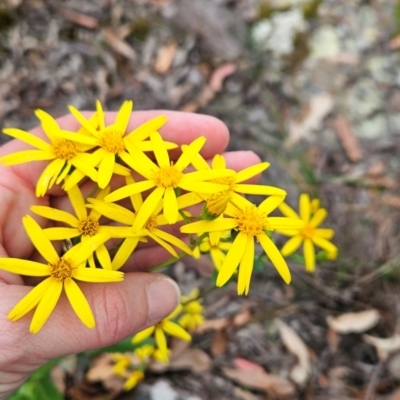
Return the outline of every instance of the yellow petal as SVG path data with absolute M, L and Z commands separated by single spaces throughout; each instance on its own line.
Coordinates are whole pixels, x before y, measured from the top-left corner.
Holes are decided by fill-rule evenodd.
M 95 252 L 100 264 L 104 270 L 105 269 L 111 270 L 112 269 L 110 256 L 108 251 L 105 245 L 100 245 Z
M 64 160 L 59 159 L 55 159 L 54 161 L 47 165 L 47 166 L 43 171 L 41 175 L 38 180 L 36 187 L 36 197 L 40 197 L 44 196 L 46 192 L 52 185 L 56 179 L 61 170 L 65 163 Z
M 150 326 L 152 327 L 147 328 L 142 331 L 139 332 L 133 337 L 132 342 L 133 344 L 137 344 L 142 342 L 148 338 L 152 335 L 155 329 L 155 326 Z
M 58 176 L 56 182 L 56 184 L 60 184 L 68 175 L 72 167 L 72 166 L 71 162 L 67 162 L 63 167 L 64 167 Z M 97 173 L 96 170 L 95 172 Z
M 215 183 L 199 181 L 193 181 L 185 178 L 185 176 L 184 176 L 179 183 L 179 187 L 185 190 L 195 192 L 202 193 L 206 193 L 213 194 L 213 193 L 222 191 L 228 189 L 228 185 L 219 184 Z
M 132 226 L 133 232 L 136 232 L 143 228 L 146 223 L 148 219 L 153 213 L 161 199 L 164 193 L 165 189 L 157 187 L 147 198 L 144 202 L 137 215 Z
M 119 271 L 114 271 L 102 269 L 80 268 L 82 267 L 73 270 L 72 278 L 82 281 L 96 283 L 119 282 L 124 279 L 124 274 Z
M 285 244 L 281 250 L 281 254 L 286 257 L 294 253 L 301 245 L 303 241 L 303 236 L 301 235 L 296 235 L 288 240 Z
M 327 229 L 323 228 L 325 229 L 315 229 L 315 231 L 314 232 L 316 236 L 319 236 L 325 239 L 329 239 L 328 240 L 333 238 L 334 234 L 335 233 L 333 229 Z
M 318 226 L 326 219 L 327 215 L 327 210 L 323 208 L 321 208 L 317 210 L 317 211 L 312 217 L 310 223 L 311 226 L 316 227 Z
M 185 181 L 190 180 L 198 181 L 215 179 L 233 176 L 235 173 L 235 171 L 230 169 L 208 169 L 210 170 L 205 170 L 192 172 L 188 173 L 185 174 L 184 179 Z
M 115 156 L 113 153 L 105 152 L 104 157 L 100 164 L 98 172 L 98 184 L 101 189 L 103 189 L 110 183 L 115 163 Z
M 93 208 L 102 215 L 112 220 L 119 222 L 123 224 L 128 224 L 130 225 L 134 222 L 135 214 L 129 210 L 119 205 L 105 202 L 100 200 L 89 198 L 88 202 L 92 204 L 86 206 L 89 208 Z
M 55 264 L 60 258 L 50 241 L 46 236 L 41 228 L 38 224 L 33 218 L 29 216 L 25 216 L 22 220 L 25 229 L 30 239 L 40 254 L 45 258 L 47 262 L 51 264 Z
M 207 170 L 211 168 L 210 167 L 206 160 L 199 154 L 196 154 L 193 158 L 191 162 L 195 169 L 199 171 L 203 170 Z M 185 150 L 189 147 L 187 145 L 183 145 L 182 147 L 182 151 L 187 151 Z
M 291 274 L 286 262 L 276 246 L 268 236 L 264 234 L 258 235 L 258 239 L 261 245 L 271 262 L 277 270 L 280 275 L 286 284 L 289 284 L 291 280 Z
M 197 233 L 210 232 L 228 230 L 232 229 L 237 227 L 237 221 L 231 218 L 227 218 L 219 219 L 219 218 L 212 221 L 199 221 L 182 226 L 180 229 L 182 233 Z
M 192 340 L 191 339 L 191 335 L 187 332 L 180 326 L 177 324 L 173 322 L 168 320 L 164 320 L 162 323 L 162 328 L 164 332 L 168 334 L 181 340 L 188 341 Z
M 235 187 L 235 191 L 241 193 L 259 195 L 278 196 L 282 196 L 283 199 L 286 195 L 286 191 L 282 189 L 276 187 L 263 185 L 249 184 L 236 184 Z
M 50 267 L 47 265 L 32 261 L 26 260 L 22 260 L 15 258 L 0 258 L 0 269 L 16 274 L 24 275 L 29 276 L 46 276 L 50 275 Z
M 190 144 L 188 146 L 187 150 L 182 153 L 175 165 L 175 166 L 178 170 L 182 171 L 190 164 L 192 159 L 194 158 L 196 154 L 198 154 L 205 143 L 206 142 L 206 138 L 201 136 L 202 137 L 199 137 Z
M 36 286 L 16 304 L 6 317 L 14 322 L 19 319 L 25 315 L 35 307 L 41 300 L 52 281 L 51 279 L 46 279 L 40 283 Z
M 157 326 L 155 330 L 155 340 L 159 351 L 160 351 L 164 358 L 168 358 L 168 350 L 166 338 L 164 333 L 162 329 Z
M 310 203 L 310 199 L 308 194 L 303 193 L 300 197 L 299 202 L 299 210 L 301 219 L 307 223 L 309 222 L 311 213 Z
M 128 126 L 132 111 L 133 106 L 133 102 L 130 100 L 125 100 L 118 111 L 116 119 L 113 125 L 118 130 L 116 131 L 120 132 L 121 137 L 124 135 Z
M 147 179 L 151 179 L 153 175 L 159 168 L 149 157 L 142 152 L 134 142 L 126 140 L 126 145 L 129 155 L 128 155 L 122 159 L 134 170 L 143 176 Z
M 305 224 L 303 220 L 299 219 L 295 219 L 284 217 L 270 217 L 269 216 L 268 221 L 272 230 L 294 230 L 303 228 Z
M 212 161 L 212 169 L 225 169 L 226 167 L 226 161 L 223 155 L 218 154 L 216 155 L 215 155 Z
M 64 282 L 65 291 L 68 299 L 74 311 L 79 318 L 84 324 L 86 326 L 91 329 L 95 327 L 95 320 L 92 311 L 88 302 L 82 291 L 73 279 L 68 278 Z
M 233 243 L 231 248 L 228 253 L 220 270 L 217 278 L 216 285 L 220 287 L 224 285 L 231 277 L 236 270 L 244 254 L 247 243 L 248 236 L 239 231 L 239 233 Z
M 178 212 L 177 199 L 173 188 L 166 188 L 164 195 L 164 200 L 163 207 L 164 215 L 167 220 L 169 224 L 173 224 L 177 222 L 178 216 Z
M 143 192 L 154 187 L 155 183 L 151 180 L 147 180 L 138 182 L 128 185 L 116 190 L 105 197 L 105 202 L 114 202 L 125 198 L 133 195 L 139 193 Z
M 98 233 L 104 232 L 108 231 L 111 235 L 111 238 L 117 238 L 124 239 L 130 237 L 138 237 L 143 236 L 143 234 L 144 230 L 136 233 L 133 233 L 132 228 L 131 226 L 127 227 L 123 227 L 101 226 L 103 227 L 99 227 Z
M 103 131 L 105 128 L 105 116 L 101 102 L 98 100 L 96 100 L 96 113 L 95 115 L 97 119 L 99 126 L 100 131 Z
M 172 246 L 171 246 L 162 239 L 150 231 L 148 231 L 148 236 L 152 238 L 155 242 L 159 244 L 169 252 L 174 257 L 178 258 L 178 255 Z
M 160 238 L 172 244 L 178 248 L 184 251 L 191 256 L 192 252 L 188 245 L 181 240 L 174 236 L 168 233 L 158 229 L 154 228 L 150 231 L 154 234 Z
M 249 167 L 244 169 L 243 170 L 238 172 L 235 177 L 235 180 L 237 183 L 245 181 L 259 174 L 269 167 L 270 163 L 266 162 L 264 162 Z
M 169 156 L 167 151 L 164 145 L 163 140 L 161 136 L 158 132 L 152 132 L 150 135 L 151 143 L 152 141 L 155 156 L 158 163 L 159 167 L 168 167 L 170 164 Z
M 239 266 L 238 283 L 237 289 L 238 291 L 238 296 L 243 294 L 247 295 L 249 291 L 254 261 L 254 237 L 248 237 L 247 242 L 243 256 Z
M 178 209 L 183 209 L 197 204 L 201 202 L 203 198 L 199 197 L 196 193 L 186 193 L 182 195 L 180 195 L 177 199 L 177 205 Z
M 50 278 L 50 283 L 37 307 L 31 322 L 30 327 L 30 333 L 36 334 L 43 326 L 47 320 L 54 309 L 57 303 L 62 291 L 63 283 L 54 279 Z
M 36 116 L 41 122 L 42 128 L 45 133 L 51 141 L 52 141 L 58 137 L 57 133 L 61 132 L 60 131 L 60 128 L 57 122 L 51 115 L 40 109 L 38 109 L 34 111 Z
M 70 228 L 57 227 L 53 228 L 47 228 L 43 230 L 44 233 L 48 239 L 52 241 L 70 239 L 75 237 L 80 236 L 80 231 L 76 228 Z
M 317 246 L 321 248 L 329 253 L 334 254 L 338 253 L 338 249 L 335 245 L 324 238 L 323 237 L 319 237 L 315 235 L 313 235 L 311 239 L 313 243 Z
M 279 205 L 279 209 L 283 215 L 289 218 L 300 219 L 300 217 L 289 205 L 284 202 Z
M 143 203 L 143 199 L 141 193 L 138 193 L 131 196 L 130 197 L 131 202 L 132 206 L 136 213 L 139 209 L 140 209 Z M 130 175 L 125 178 L 126 182 L 126 185 L 130 185 L 135 183 L 135 181 L 131 175 Z
M 158 131 L 167 121 L 167 117 L 164 115 L 160 115 L 145 122 L 126 135 L 129 137 L 129 140 L 138 141 L 142 141 L 148 138 L 151 132 Z
M 128 238 L 124 240 L 124 241 L 118 250 L 112 262 L 112 269 L 114 270 L 118 270 L 124 265 L 135 249 L 138 243 L 139 243 L 139 238 L 137 237 L 133 237 L 135 238 Z
M 213 248 L 211 248 L 210 251 L 211 258 L 214 265 L 218 272 L 221 268 L 226 257 L 226 254 L 221 251 L 221 250 Z
M 7 155 L 2 157 L 0 157 L 0 161 L 3 165 L 8 166 L 35 161 L 50 160 L 55 158 L 54 154 L 50 152 L 39 150 L 26 150 Z
M 71 105 L 67 107 L 69 108 L 69 110 L 81 125 L 86 129 L 92 134 L 96 137 L 99 133 L 98 132 L 89 122 L 76 108 Z
M 314 246 L 311 240 L 307 238 L 307 239 L 304 240 L 304 254 L 306 270 L 312 273 L 315 269 L 315 251 Z
M 74 227 L 78 227 L 79 222 L 77 218 L 69 213 L 65 211 L 56 209 L 51 207 L 43 206 L 31 206 L 31 210 L 36 214 L 51 220 L 62 222 Z
M 283 196 L 271 196 L 265 200 L 260 204 L 258 208 L 262 211 L 268 215 L 269 214 L 274 210 L 283 202 L 285 197 Z
M 81 157 L 84 155 L 82 154 L 77 154 L 74 158 L 70 160 L 70 163 L 76 168 L 82 172 L 85 176 L 89 177 L 92 181 L 97 182 L 98 180 L 98 173 L 96 169 L 86 163 L 85 160 L 86 157 Z
M 83 220 L 87 218 L 87 212 L 85 204 L 85 201 L 81 192 L 81 191 L 78 186 L 75 186 L 70 189 L 67 192 L 70 201 L 77 216 L 79 220 Z
M 19 129 L 13 128 L 7 128 L 3 130 L 3 133 L 22 141 L 35 147 L 46 152 L 50 152 L 53 150 L 52 149 L 51 145 L 34 135 L 25 131 Z

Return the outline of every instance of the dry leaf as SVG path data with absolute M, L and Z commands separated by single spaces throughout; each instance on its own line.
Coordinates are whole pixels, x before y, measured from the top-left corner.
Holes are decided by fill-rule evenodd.
M 293 354 L 297 356 L 298 360 L 298 364 L 293 367 L 290 376 L 293 381 L 300 385 L 304 385 L 307 381 L 311 373 L 311 368 L 310 357 L 308 349 L 303 341 L 295 331 L 289 326 L 281 320 L 275 320 L 275 323 L 279 331 L 282 341 L 288 350 Z
M 132 47 L 127 43 L 123 40 L 118 37 L 111 29 L 105 28 L 107 29 L 103 29 L 103 37 L 106 43 L 117 53 L 133 61 L 136 59 L 136 53 Z
M 258 364 L 255 363 L 250 361 L 243 358 L 236 358 L 234 359 L 233 360 L 233 364 L 234 364 L 236 368 L 243 370 L 250 371 L 264 371 L 263 367 Z
M 359 312 L 349 313 L 342 314 L 336 317 L 328 316 L 326 320 L 329 327 L 338 333 L 344 334 L 351 333 L 361 333 L 366 331 L 376 326 L 380 318 L 379 310 L 373 309 L 363 311 Z
M 338 116 L 335 121 L 334 124 L 337 135 L 349 159 L 353 162 L 357 162 L 362 159 L 362 155 L 359 144 L 357 139 L 354 135 L 352 130 L 349 124 L 346 119 L 342 116 Z
M 225 318 L 221 318 L 217 319 L 207 320 L 205 322 L 196 329 L 196 333 L 200 334 L 210 330 L 221 330 L 227 328 L 229 325 L 229 319 Z
M 88 29 L 94 29 L 98 27 L 99 23 L 99 21 L 95 18 L 78 12 L 65 7 L 62 7 L 62 12 L 65 18 L 70 21 L 76 24 L 77 25 L 79 25 Z
M 400 349 L 400 334 L 396 334 L 389 338 L 380 338 L 364 334 L 363 337 L 364 341 L 372 345 L 376 348 L 378 355 L 381 360 L 386 360 L 389 354 Z
M 157 73 L 162 74 L 166 73 L 170 68 L 176 53 L 177 48 L 177 44 L 174 42 L 172 42 L 164 46 L 159 49 L 157 57 L 154 68 Z
M 211 355 L 216 356 L 224 354 L 227 348 L 228 342 L 228 337 L 225 331 L 226 330 L 219 330 L 215 332 L 212 342 L 211 347 Z
M 217 92 L 221 91 L 223 87 L 223 83 L 226 78 L 231 75 L 236 71 L 236 67 L 235 64 L 231 63 L 227 63 L 220 66 L 213 71 L 210 78 L 209 83 L 210 88 L 215 92 Z
M 332 110 L 334 106 L 334 101 L 331 95 L 326 93 L 322 93 L 311 98 L 310 102 L 309 102 L 307 115 L 303 119 L 302 121 L 289 121 L 289 137 L 286 145 L 291 145 L 303 138 L 307 136 L 312 130 L 317 129 L 323 120 Z
M 93 366 L 89 370 L 86 375 L 87 379 L 90 381 L 103 381 L 109 378 L 114 375 L 113 369 L 114 361 L 113 356 L 109 353 L 104 353 L 93 362 Z
M 234 389 L 234 393 L 237 398 L 241 400 L 259 400 L 259 397 L 254 395 L 250 391 L 246 391 L 238 387 L 235 387 Z
M 251 319 L 252 317 L 252 315 L 249 309 L 247 309 L 234 316 L 233 321 L 233 325 L 239 327 L 246 325 Z
M 293 395 L 295 391 L 294 386 L 287 380 L 276 375 L 266 373 L 265 371 L 247 371 L 236 369 L 223 368 L 224 375 L 233 380 L 245 386 L 275 395 L 280 397 L 288 397 Z

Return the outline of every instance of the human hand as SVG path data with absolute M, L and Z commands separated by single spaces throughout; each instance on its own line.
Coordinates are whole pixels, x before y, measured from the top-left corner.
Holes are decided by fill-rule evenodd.
M 55 310 L 38 335 L 29 334 L 30 317 L 25 317 L 17 322 L 8 321 L 7 315 L 14 305 L 30 291 L 37 281 L 0 270 L 0 400 L 4 399 L 14 391 L 34 370 L 53 358 L 110 345 L 153 325 L 168 315 L 178 304 L 180 295 L 179 288 L 172 280 L 160 274 L 140 272 L 166 259 L 170 256 L 160 247 L 147 246 L 135 251 L 124 267 L 125 277 L 123 282 L 109 284 L 79 284 L 89 302 L 96 320 L 96 327 L 90 330 L 83 326 L 74 313 L 63 294 Z M 45 165 L 42 161 L 5 168 L 0 165 L 0 257 L 11 257 L 39 261 L 40 257 L 34 248 L 21 223 L 22 217 L 30 213 L 31 205 L 51 206 L 68 210 L 69 203 L 64 191 L 54 186 L 44 197 L 36 198 L 35 185 Z M 212 117 L 174 112 L 161 112 L 168 116 L 168 122 L 160 131 L 165 139 L 180 145 L 190 142 L 202 134 L 208 139 L 201 153 L 206 158 L 210 158 L 226 149 L 229 137 L 228 131 L 223 123 Z M 228 168 L 239 170 L 259 162 L 258 156 L 251 152 L 226 153 Z M 160 113 L 159 111 L 134 112 L 129 123 L 129 130 Z M 18 141 L 11 141 L 0 148 L 0 156 L 23 150 L 30 147 Z M 71 115 L 58 119 L 61 128 L 73 131 L 80 126 Z M 31 131 L 40 137 L 44 137 L 44 133 L 39 127 Z M 34 217 L 43 228 L 47 222 L 35 215 Z M 116 113 L 107 113 L 106 119 L 113 121 Z M 179 153 L 172 151 L 172 159 Z M 88 182 L 82 185 L 83 192 Z

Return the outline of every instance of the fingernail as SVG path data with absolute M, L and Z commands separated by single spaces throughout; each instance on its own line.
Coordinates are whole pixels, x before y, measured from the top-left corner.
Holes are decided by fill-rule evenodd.
M 176 282 L 168 278 L 161 278 L 153 282 L 147 287 L 148 315 L 148 323 L 156 323 L 167 316 L 176 308 L 180 301 L 180 290 Z

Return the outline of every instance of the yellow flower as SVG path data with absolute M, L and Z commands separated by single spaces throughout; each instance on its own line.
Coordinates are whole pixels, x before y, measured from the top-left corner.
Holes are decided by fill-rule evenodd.
M 181 301 L 182 307 L 183 307 L 182 311 L 183 315 L 178 319 L 179 324 L 184 328 L 188 329 L 189 331 L 193 331 L 204 322 L 204 311 L 203 307 L 201 303 L 202 299 L 198 300 L 199 294 L 199 290 L 195 287 L 188 296 L 182 296 Z
M 311 272 L 315 270 L 315 251 L 314 244 L 326 251 L 329 259 L 335 259 L 337 255 L 338 251 L 337 247 L 329 241 L 334 235 L 334 230 L 318 228 L 320 224 L 324 221 L 327 216 L 327 212 L 325 208 L 320 208 L 319 201 L 315 198 L 311 203 L 308 194 L 301 194 L 299 201 L 299 215 L 289 206 L 283 202 L 279 207 L 280 211 L 286 216 L 292 218 L 300 218 L 305 222 L 305 227 L 294 230 L 291 229 L 277 230 L 277 232 L 291 237 L 282 248 L 281 252 L 283 256 L 288 256 L 294 253 L 303 243 L 304 255 L 306 270 Z
M 131 155 L 123 160 L 133 169 L 147 179 L 121 188 L 106 196 L 105 202 L 114 202 L 135 194 L 140 193 L 155 187 L 155 189 L 147 198 L 138 212 L 137 216 L 133 225 L 133 230 L 136 231 L 142 228 L 161 200 L 163 199 L 163 208 L 164 216 L 170 224 L 176 223 L 178 219 L 178 205 L 175 190 L 177 188 L 189 191 L 201 191 L 205 193 L 211 193 L 227 189 L 227 185 L 205 182 L 207 180 L 224 177 L 232 175 L 235 172 L 231 170 L 218 170 L 198 171 L 184 174 L 183 172 L 202 148 L 206 140 L 204 137 L 200 137 L 190 144 L 187 149 L 179 158 L 175 164 L 171 163 L 167 150 L 161 136 L 158 132 L 153 132 L 150 136 L 158 166 L 151 160 L 134 144 L 127 147 Z
M 168 363 L 168 359 L 170 352 L 170 350 L 167 351 L 167 357 L 165 357 L 159 349 L 156 349 L 154 345 L 147 344 L 139 347 L 134 350 L 134 352 L 139 359 L 143 362 L 147 361 L 151 358 L 161 363 Z
M 17 274 L 40 277 L 49 277 L 33 288 L 10 312 L 7 318 L 15 322 L 37 306 L 30 327 L 30 333 L 37 333 L 47 320 L 54 309 L 64 287 L 68 299 L 75 313 L 86 326 L 92 329 L 96 324 L 89 304 L 75 280 L 90 282 L 117 282 L 123 280 L 123 273 L 101 269 L 91 269 L 82 267 L 94 250 L 111 237 L 108 233 L 97 235 L 69 250 L 60 258 L 53 246 L 33 217 L 25 216 L 23 222 L 27 234 L 41 256 L 46 260 L 47 264 L 26 260 L 11 258 L 0 258 L 0 269 Z
M 49 219 L 65 223 L 72 227 L 55 227 L 44 229 L 44 232 L 49 240 L 64 240 L 80 236 L 83 244 L 92 237 L 101 234 L 105 232 L 109 232 L 111 238 L 126 238 L 127 230 L 121 227 L 101 226 L 99 222 L 101 214 L 93 208 L 88 216 L 84 198 L 78 186 L 73 186 L 67 193 L 75 213 L 75 215 L 68 213 L 68 212 L 45 206 L 32 206 L 31 210 L 39 215 Z M 105 245 L 103 243 L 94 251 L 101 265 L 105 269 L 112 269 L 110 255 Z M 99 200 L 103 199 L 108 193 L 110 189 L 104 189 L 95 197 Z M 88 260 L 91 267 L 96 268 L 93 255 L 91 255 Z
M 128 133 L 126 133 L 132 111 L 133 105 L 132 101 L 128 100 L 123 102 L 119 110 L 114 123 L 108 126 L 105 125 L 105 115 L 100 102 L 96 101 L 96 108 L 98 121 L 98 125 L 92 125 L 74 106 L 69 106 L 69 110 L 82 125 L 85 128 L 92 134 L 92 137 L 81 135 L 76 135 L 69 140 L 74 140 L 80 143 L 86 143 L 98 147 L 91 156 L 93 164 L 98 165 L 98 184 L 100 188 L 105 188 L 110 182 L 116 163 L 116 155 L 126 162 L 128 143 L 134 143 L 139 144 L 149 137 L 150 133 L 158 130 L 165 124 L 167 120 L 166 116 L 159 116 L 148 121 Z M 151 150 L 145 144 L 143 150 Z M 172 147 L 177 147 L 173 144 Z
M 83 152 L 94 146 L 77 144 L 73 141 L 67 139 L 64 137 L 73 138 L 76 136 L 84 136 L 80 133 L 68 132 L 61 129 L 56 121 L 48 114 L 41 110 L 36 110 L 35 113 L 41 123 L 42 128 L 50 141 L 50 144 L 32 134 L 19 129 L 9 128 L 2 130 L 8 135 L 32 145 L 37 150 L 26 150 L 4 156 L 0 158 L 0 162 L 8 166 L 33 161 L 53 160 L 44 170 L 38 180 L 36 188 L 36 197 L 44 196 L 47 190 L 52 187 L 55 183 L 59 184 L 68 175 L 73 165 L 82 175 L 82 177 L 87 176 L 94 181 L 97 181 L 98 173 L 93 167 L 87 164 L 87 155 Z
M 199 249 L 201 253 L 210 253 L 211 258 L 215 267 L 219 271 L 226 257 L 226 253 L 229 251 L 232 246 L 231 242 L 219 241 L 218 240 L 216 244 L 211 241 L 209 237 L 205 237 L 199 245 Z
M 121 353 L 115 353 L 111 355 L 115 363 L 113 367 L 113 372 L 117 375 L 121 377 L 123 377 L 126 375 L 127 371 L 131 364 L 132 358 L 131 360 L 131 355 L 128 353 L 123 354 Z
M 178 258 L 178 253 L 173 249 L 172 245 L 192 256 L 192 252 L 188 245 L 176 237 L 158 228 L 160 226 L 168 224 L 168 222 L 163 215 L 158 215 L 162 207 L 162 200 L 155 208 L 152 215 L 149 216 L 143 228 L 138 231 L 134 231 L 133 227 L 137 218 L 135 213 L 119 205 L 94 199 L 89 199 L 90 204 L 88 207 L 92 208 L 102 215 L 110 219 L 129 226 L 117 228 L 122 232 L 125 232 L 125 240 L 118 250 L 112 262 L 112 269 L 117 270 L 121 268 L 135 249 L 140 239 L 146 237 L 150 237 L 157 243 L 166 249 L 169 253 Z M 143 205 L 142 195 L 140 193 L 130 196 L 134 211 L 140 212 Z M 127 181 L 133 181 L 133 178 L 128 178 Z M 177 218 L 180 220 L 181 216 Z
M 166 360 L 168 360 L 168 348 L 165 334 L 167 334 L 185 341 L 191 341 L 191 335 L 187 332 L 179 325 L 171 320 L 175 318 L 181 313 L 182 309 L 182 305 L 178 305 L 178 307 L 166 318 L 161 321 L 157 324 L 146 329 L 140 332 L 133 337 L 132 342 L 134 344 L 140 343 L 154 334 L 155 340 L 157 346 L 161 356 Z
M 247 294 L 249 290 L 254 261 L 255 239 L 259 242 L 269 258 L 285 282 L 289 283 L 291 279 L 291 275 L 288 267 L 284 259 L 274 243 L 265 232 L 280 229 L 294 229 L 304 227 L 304 222 L 298 219 L 279 217 L 271 217 L 267 216 L 284 200 L 284 197 L 278 196 L 271 196 L 265 200 L 257 207 L 244 198 L 241 202 L 240 207 L 228 207 L 225 212 L 231 218 L 221 218 L 211 221 L 198 221 L 181 227 L 182 233 L 192 233 L 221 231 L 231 229 L 235 229 L 238 233 L 220 269 L 216 282 L 217 286 L 223 286 L 232 276 L 240 264 L 238 279 L 238 294 Z
M 246 168 L 238 172 L 231 176 L 213 179 L 211 182 L 228 185 L 228 189 L 224 191 L 211 194 L 199 194 L 205 201 L 205 210 L 212 216 L 218 216 L 224 212 L 229 202 L 234 204 L 239 208 L 243 198 L 240 194 L 266 195 L 286 196 L 286 191 L 276 187 L 263 185 L 247 184 L 241 183 L 259 174 L 271 165 L 267 162 L 263 162 Z M 205 160 L 198 154 L 194 159 L 192 163 L 197 170 L 221 170 L 226 169 L 226 161 L 223 155 L 215 155 L 213 159 L 211 168 Z
M 132 390 L 135 387 L 144 379 L 144 374 L 143 372 L 139 370 L 135 370 L 130 373 L 128 378 L 124 384 L 123 389 L 126 391 Z

